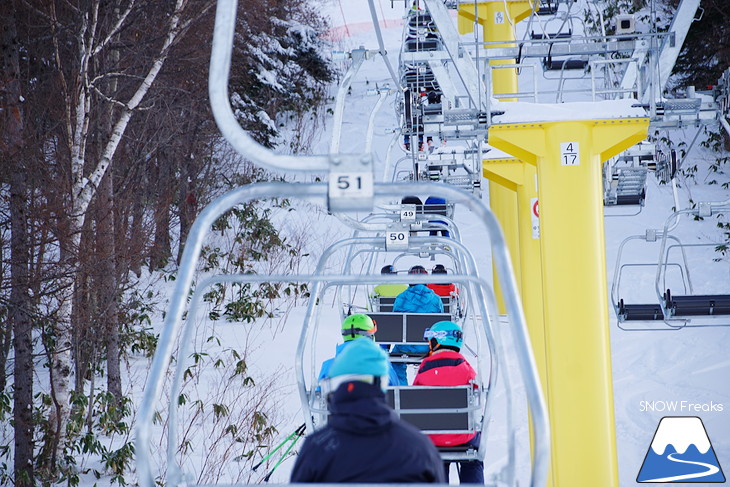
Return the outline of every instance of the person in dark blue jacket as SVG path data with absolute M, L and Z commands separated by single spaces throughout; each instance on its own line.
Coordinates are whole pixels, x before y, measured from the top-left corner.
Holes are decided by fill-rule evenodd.
M 291 474 L 291 483 L 444 483 L 444 468 L 439 453 L 429 439 L 413 426 L 399 419 L 393 410 L 386 404 L 384 390 L 387 385 L 388 363 L 386 353 L 370 340 L 355 340 L 336 357 L 330 369 L 329 383 L 323 386 L 327 395 L 329 413 L 328 425 L 307 436 L 301 448 Z
M 424 284 L 411 284 L 408 288 L 397 296 L 394 302 L 393 308 L 393 312 L 408 313 L 443 313 L 444 309 L 442 299 L 435 292 Z M 417 354 L 424 355 L 428 353 L 428 347 L 423 345 L 395 345 L 392 351 L 393 354 L 404 353 L 411 355 Z M 407 367 L 405 363 L 394 362 L 393 367 L 401 383 L 407 383 Z M 409 274 L 428 274 L 425 268 L 419 265 L 415 265 L 409 270 Z

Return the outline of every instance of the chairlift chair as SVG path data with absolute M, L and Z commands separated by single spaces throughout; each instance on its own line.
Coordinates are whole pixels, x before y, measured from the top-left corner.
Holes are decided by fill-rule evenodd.
M 386 230 L 395 228 L 403 231 L 404 245 L 399 245 L 396 256 L 392 257 L 393 252 L 386 252 L 386 257 L 373 258 L 380 254 L 366 249 L 348 252 L 343 265 L 343 273 L 350 272 L 355 257 L 359 254 L 366 254 L 370 256 L 366 264 L 370 273 L 377 273 L 384 262 L 396 266 L 401 258 L 434 259 L 440 254 L 447 258 L 453 269 L 462 269 L 466 267 L 466 256 L 462 255 L 456 247 L 452 248 L 448 245 L 452 239 L 460 239 L 460 233 L 453 220 L 454 205 L 441 198 L 428 197 L 425 204 L 422 199 L 415 196 L 411 195 L 403 197 L 400 204 L 384 205 L 380 207 L 381 212 L 372 214 L 363 219 L 363 223 L 381 222 Z M 394 297 L 382 297 L 369 290 L 367 296 L 369 306 L 359 308 L 374 311 L 388 312 L 392 310 Z M 454 319 L 462 317 L 465 309 L 463 300 L 459 295 L 442 297 L 446 313 L 451 313 Z M 443 238 L 423 240 L 421 246 L 404 248 L 411 236 L 424 235 L 436 236 L 440 234 L 450 239 Z M 358 227 L 351 237 L 356 238 L 365 234 L 367 229 Z M 347 299 L 337 298 L 347 308 Z M 373 234 L 385 237 L 381 231 L 376 230 Z M 405 232 L 409 233 L 407 238 Z
M 638 211 L 630 216 L 640 213 L 645 203 L 647 191 L 647 176 L 652 171 L 660 182 L 667 183 L 671 181 L 676 173 L 676 151 L 671 151 L 668 157 L 652 143 L 641 142 L 606 162 L 603 167 L 604 195 L 604 205 L 608 207 L 615 206 L 638 206 Z
M 403 52 L 410 52 L 433 51 L 441 49 L 442 45 L 431 16 L 427 14 L 416 14 L 409 16 L 408 20 L 407 27 L 404 31 Z
M 699 203 L 698 208 L 680 210 L 672 214 L 665 223 L 664 237 L 661 243 L 660 259 L 657 275 L 657 294 L 661 295 L 662 310 L 668 320 L 687 320 L 694 326 L 705 324 L 710 325 L 730 325 L 730 266 L 722 260 L 723 248 L 727 248 L 728 243 L 726 239 L 711 242 L 695 243 L 669 242 L 668 228 L 672 225 L 674 230 L 678 225 L 672 223 L 693 218 L 709 218 L 720 213 L 730 211 L 730 201 L 711 203 Z M 705 250 L 704 263 L 718 266 L 719 272 L 726 272 L 729 278 L 713 280 L 713 282 L 724 283 L 719 293 L 711 289 L 700 291 L 687 268 L 687 286 L 679 291 L 663 284 L 660 289 L 660 283 L 664 283 L 669 259 L 673 252 L 683 253 Z
M 494 331 L 491 326 L 484 328 L 485 338 L 476 341 L 478 350 L 481 343 L 486 343 L 488 350 L 475 354 L 480 362 L 486 354 L 489 358 L 489 372 L 485 375 L 485 365 L 473 364 L 480 372 L 481 381 L 475 391 L 462 387 L 425 388 L 399 387 L 389 388 L 388 394 L 397 414 L 418 427 L 426 433 L 465 432 L 483 431 L 485 436 L 491 402 L 487 395 L 487 385 L 496 380 L 497 366 Z M 374 338 L 377 343 L 389 346 L 403 344 L 424 345 L 424 331 L 437 321 L 456 319 L 449 313 L 432 314 L 379 312 L 367 312 L 379 326 Z M 326 418 L 326 403 L 317 384 L 310 382 L 309 386 L 304 385 L 303 394 L 307 419 L 312 421 L 312 426 L 323 425 Z M 385 247 L 382 238 L 358 237 L 334 244 L 323 255 L 317 268 L 323 268 L 334 253 L 333 248 L 349 244 L 369 246 L 375 244 L 373 251 L 383 251 Z M 306 330 L 312 325 L 312 336 L 316 335 L 318 324 L 312 305 L 323 300 L 319 298 L 326 288 L 337 283 L 322 285 L 315 284 L 302 333 L 310 335 Z M 442 458 L 450 460 L 484 459 L 484 449 L 480 446 L 442 452 Z M 407 280 L 438 280 L 442 275 L 409 275 Z M 374 275 L 370 280 L 374 282 L 392 282 L 393 276 Z M 399 355 L 393 361 L 417 363 L 421 357 L 407 357 Z M 302 343 L 310 343 L 312 338 L 302 338 L 298 354 L 303 353 Z M 464 275 L 448 275 L 449 281 L 462 279 Z M 466 293 L 475 288 L 466 282 L 463 286 Z M 440 239 L 444 237 L 419 237 L 423 240 Z M 418 397 L 422 400 L 437 401 L 431 403 L 417 402 Z M 463 251 L 461 244 L 452 242 L 455 247 Z M 474 266 L 473 259 L 468 257 L 469 265 Z M 343 273 L 347 272 L 351 264 L 347 263 Z M 474 332 L 479 333 L 480 327 L 473 327 Z M 414 246 L 413 250 L 417 251 L 419 246 Z M 404 275 L 398 281 L 406 279 Z M 483 296 L 489 301 L 491 297 Z M 434 404 L 442 406 L 434 408 Z
M 684 243 L 673 233 L 682 222 L 701 215 L 708 217 L 719 212 L 730 210 L 730 202 L 717 203 L 701 203 L 699 208 L 679 210 L 668 217 L 662 231 L 650 230 L 644 235 L 631 236 L 625 239 L 619 247 L 611 293 L 613 306 L 617 316 L 619 327 L 628 330 L 653 328 L 647 322 L 663 322 L 670 329 L 678 329 L 690 326 L 730 325 L 730 292 L 699 292 L 692 279 L 689 254 L 705 249 L 704 262 L 711 261 L 716 265 L 722 265 L 721 260 L 713 255 L 714 251 L 727 242 Z M 625 269 L 647 267 L 654 268 L 654 291 L 657 298 L 654 303 L 631 303 L 621 295 L 621 280 Z M 629 264 L 622 262 L 622 254 L 627 243 L 637 239 L 659 243 L 658 260 L 657 264 Z M 643 322 L 644 326 L 632 327 L 624 324 L 628 322 Z M 730 275 L 730 269 L 724 268 Z
M 386 391 L 386 400 L 400 418 L 410 423 L 426 434 L 458 434 L 482 432 L 482 418 L 484 414 L 482 407 L 483 396 L 489 393 L 471 385 L 445 387 L 422 386 L 392 387 Z M 438 447 L 442 459 L 450 461 L 483 460 L 485 453 L 475 446 L 466 444 L 452 447 Z
M 660 245 L 662 236 L 655 230 L 647 230 L 646 234 L 629 236 L 622 241 L 618 248 L 611 292 L 611 300 L 619 328 L 627 331 L 642 330 L 669 330 L 681 328 L 686 323 L 668 320 L 664 313 L 660 300 L 657 296 L 653 285 L 659 266 L 655 256 L 652 263 L 645 260 L 638 262 L 626 262 L 624 255 L 625 250 L 632 244 L 638 241 L 642 241 L 651 246 Z M 681 259 L 665 263 L 666 269 L 671 269 L 671 273 L 664 273 L 664 285 L 685 289 L 687 285 L 686 279 L 688 266 L 685 254 L 681 254 Z M 636 300 L 636 296 L 641 294 L 642 289 L 628 290 L 622 284 L 630 273 L 638 273 L 639 277 L 643 276 L 645 281 L 641 286 L 645 292 L 648 288 L 653 299 Z M 674 234 L 666 237 L 678 243 L 679 239 Z M 671 278 L 671 283 L 666 281 Z
M 557 13 L 559 5 L 558 4 L 558 0 L 540 0 L 540 5 L 535 14 L 542 16 L 553 15 Z
M 483 431 L 485 419 L 489 417 L 486 411 L 490 401 L 486 398 L 487 386 L 481 384 L 476 392 L 472 391 L 468 394 L 469 409 L 445 407 L 435 410 L 424 404 L 420 406 L 411 402 L 409 407 L 408 399 L 415 394 L 406 387 L 397 387 L 390 390 L 397 413 L 420 428 L 426 433 Z M 424 331 L 434 323 L 443 320 L 456 320 L 463 322 L 463 318 L 448 312 L 439 314 L 395 313 L 381 310 L 367 312 L 379 326 L 374 339 L 381 345 L 391 346 L 407 344 L 412 345 L 424 345 Z M 396 212 L 373 214 L 364 220 L 370 227 L 358 227 L 349 240 L 334 244 L 331 248 L 348 245 L 347 255 L 341 271 L 343 275 L 349 274 L 354 266 L 354 257 L 361 253 L 379 254 L 388 249 L 381 236 L 373 238 L 361 236 L 376 229 L 372 222 L 398 218 Z M 398 258 L 423 258 L 421 249 L 430 241 L 447 241 L 454 247 L 457 262 L 465 268 L 474 268 L 473 258 L 464 253 L 463 245 L 454 240 L 441 237 L 415 237 L 409 244 L 409 248 L 392 260 L 396 263 Z M 309 411 L 306 415 L 311 418 L 313 427 L 324 424 L 327 414 L 326 402 L 316 384 L 310 382 L 310 386 L 304 388 L 305 403 Z M 483 458 L 483 450 L 478 447 L 466 447 L 442 452 L 442 458 L 461 460 Z M 437 391 L 421 393 L 426 394 L 439 405 L 439 397 L 452 398 L 456 394 L 466 397 L 463 390 L 459 392 L 447 387 Z M 491 359 L 486 384 L 490 384 L 494 379 L 492 374 L 497 371 L 491 333 L 487 333 L 488 355 Z M 400 353 L 391 357 L 392 362 L 417 363 L 421 357 Z M 398 281 L 410 281 L 414 279 L 443 280 L 443 275 L 402 277 Z M 328 249 L 321 258 L 317 268 L 327 267 L 326 260 L 332 257 L 333 251 Z M 314 323 L 312 336 L 316 336 L 317 320 L 307 311 L 306 323 Z M 369 263 L 372 275 L 379 273 L 380 265 L 371 259 Z M 322 301 L 317 293 L 322 293 L 324 288 L 313 289 L 312 302 Z M 448 206 L 443 205 L 422 205 L 426 211 L 433 206 L 446 213 Z M 420 198 L 410 196 L 402 198 L 407 209 L 409 201 L 422 202 Z M 358 309 L 357 305 L 350 304 L 344 307 L 349 310 Z M 352 250 L 358 245 L 363 247 L 361 251 Z M 466 286 L 464 292 L 469 292 L 472 286 Z M 449 282 L 454 279 L 454 275 L 448 275 Z M 452 227 L 457 238 L 459 232 Z M 422 213 L 425 219 L 430 213 Z M 485 367 L 477 365 L 482 372 Z M 455 423 L 456 418 L 462 418 Z

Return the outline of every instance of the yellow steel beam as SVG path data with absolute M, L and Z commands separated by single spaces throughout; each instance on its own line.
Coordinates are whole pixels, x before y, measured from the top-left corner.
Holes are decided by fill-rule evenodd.
M 484 0 L 478 2 L 464 3 L 459 4 L 457 22 L 460 35 L 473 32 L 475 20 L 477 24 L 486 27 L 491 21 L 494 22 L 494 17 L 487 14 L 489 8 L 493 10 L 490 13 L 494 14 L 499 9 L 505 13 L 505 5 L 508 5 L 506 10 L 511 16 L 504 19 L 504 23 L 516 23 L 521 21 L 530 15 L 532 11 L 539 8 L 539 0 Z M 509 40 L 510 37 L 501 36 L 503 37 L 495 40 Z M 502 20 L 497 18 L 498 24 L 502 24 Z M 513 34 L 511 38 L 514 39 Z
M 543 384 L 547 384 L 547 364 L 543 310 L 543 294 L 542 263 L 539 239 L 539 217 L 537 201 L 537 176 L 535 166 L 513 158 L 500 158 L 483 160 L 483 176 L 506 190 L 512 191 L 516 196 L 518 243 L 519 255 L 511 257 L 519 262 L 519 266 L 514 269 L 521 287 L 521 297 L 538 370 Z
M 512 264 L 515 274 L 517 284 L 523 295 L 521 278 L 522 274 L 521 269 L 520 254 L 520 229 L 518 221 L 518 202 L 516 192 L 505 187 L 495 182 L 489 181 L 489 205 L 491 210 L 500 222 L 510 254 Z M 505 314 L 506 311 L 501 292 L 500 286 L 495 286 L 495 293 L 500 314 Z M 493 272 L 493 279 L 497 282 L 498 278 L 495 268 Z

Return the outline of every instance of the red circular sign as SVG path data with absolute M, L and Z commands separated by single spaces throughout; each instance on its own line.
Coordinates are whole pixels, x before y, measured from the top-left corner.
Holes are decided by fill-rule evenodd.
M 532 206 L 532 211 L 534 215 L 534 216 L 539 218 L 539 207 L 538 205 L 539 201 L 537 200 L 536 199 L 534 203 Z

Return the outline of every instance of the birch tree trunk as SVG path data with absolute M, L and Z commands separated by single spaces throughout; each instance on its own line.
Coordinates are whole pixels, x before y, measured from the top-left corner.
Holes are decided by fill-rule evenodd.
M 102 179 L 101 194 L 99 200 L 97 220 L 97 248 L 101 257 L 99 301 L 102 311 L 102 319 L 105 325 L 103 329 L 106 340 L 107 384 L 107 391 L 113 395 L 117 406 L 121 405 L 122 395 L 121 369 L 118 298 L 119 289 L 118 282 L 118 257 L 115 234 L 115 196 L 114 171 L 107 171 L 106 176 Z M 105 128 L 104 134 L 111 133 L 114 107 L 110 105 L 103 123 Z M 111 48 L 108 58 L 109 67 L 114 67 L 119 63 L 120 55 L 117 49 Z M 117 92 L 118 86 L 116 78 L 111 78 L 108 84 L 108 91 L 111 95 Z M 114 16 L 118 17 L 121 12 L 120 0 L 114 0 Z
M 94 127 L 89 127 L 93 111 L 98 109 L 93 103 L 108 98 L 99 88 L 104 78 L 115 73 L 92 73 L 93 59 L 103 51 L 110 48 L 110 41 L 122 30 L 131 11 L 136 8 L 135 0 L 130 0 L 106 33 L 101 31 L 99 9 L 108 7 L 99 0 L 93 0 L 79 13 L 77 39 L 78 46 L 77 59 L 68 62 L 77 67 L 70 80 L 60 80 L 66 88 L 66 129 L 70 159 L 71 190 L 68 201 L 66 235 L 60 239 L 60 264 L 64 271 L 62 286 L 66 291 L 66 298 L 61 301 L 58 322 L 54 331 L 55 341 L 51 366 L 51 387 L 55 409 L 52 419 L 56 437 L 53 442 L 53 462 L 64 445 L 69 414 L 70 376 L 73 369 L 71 361 L 72 329 L 72 303 L 75 290 L 75 277 L 79 269 L 78 253 L 82 230 L 90 204 L 111 164 L 117 149 L 133 114 L 145 97 L 167 59 L 170 48 L 193 19 L 182 22 L 182 16 L 189 0 L 177 0 L 162 36 L 163 41 L 141 81 L 127 100 L 106 99 L 116 106 L 111 131 L 97 159 L 91 159 L 87 153 L 87 144 Z M 55 26 L 60 25 L 56 17 L 55 2 L 50 4 L 50 16 L 52 20 L 52 36 L 59 73 L 66 71 L 62 40 Z M 197 9 L 195 15 L 202 13 Z

